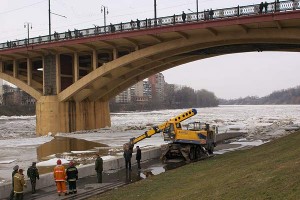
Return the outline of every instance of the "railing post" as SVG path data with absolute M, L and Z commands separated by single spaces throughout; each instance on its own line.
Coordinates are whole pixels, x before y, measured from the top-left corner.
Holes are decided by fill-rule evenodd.
M 177 24 L 176 23 L 175 18 L 176 20 L 175 15 L 174 13 L 173 18 L 173 25 Z
M 199 13 L 198 4 L 198 0 L 196 0 L 196 4 L 197 6 L 196 11 L 197 9 L 196 13 L 197 11 L 197 21 L 199 21 Z
M 237 11 L 237 16 L 240 16 L 240 8 L 238 4 Z

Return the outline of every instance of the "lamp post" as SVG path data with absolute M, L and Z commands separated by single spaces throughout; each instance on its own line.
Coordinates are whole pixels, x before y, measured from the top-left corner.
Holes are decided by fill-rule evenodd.
M 53 14 L 61 17 L 68 18 L 66 16 L 57 14 L 56 13 L 52 13 L 51 10 L 51 2 L 50 1 L 52 0 L 48 0 L 48 11 L 49 25 L 49 41 L 51 41 L 51 14 Z
M 196 4 L 197 16 L 197 22 L 199 19 L 199 15 L 198 4 L 198 0 L 196 0 Z
M 48 12 L 49 22 L 49 41 L 51 41 L 51 9 L 50 0 L 48 0 L 48 5 L 49 3 L 48 7 L 49 6 Z
M 103 11 L 104 15 L 104 20 L 105 32 L 106 30 L 106 16 L 108 13 L 108 7 L 107 7 L 103 5 L 101 5 L 101 14 Z
M 155 22 L 154 24 L 156 27 L 157 23 L 157 7 L 156 0 L 154 0 L 154 16 Z
M 29 43 L 29 37 L 30 37 L 29 33 L 30 31 L 28 30 L 32 29 L 32 23 L 28 22 L 25 22 L 24 24 L 24 28 L 27 28 L 27 33 L 28 45 Z

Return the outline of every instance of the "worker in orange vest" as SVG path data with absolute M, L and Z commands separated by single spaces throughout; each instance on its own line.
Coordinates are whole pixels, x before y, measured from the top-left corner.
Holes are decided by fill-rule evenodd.
M 66 187 L 66 176 L 65 167 L 61 164 L 61 160 L 59 158 L 57 161 L 57 166 L 54 167 L 54 179 L 56 183 L 58 195 L 59 195 L 60 197 L 61 193 L 65 193 L 63 194 L 68 195 Z

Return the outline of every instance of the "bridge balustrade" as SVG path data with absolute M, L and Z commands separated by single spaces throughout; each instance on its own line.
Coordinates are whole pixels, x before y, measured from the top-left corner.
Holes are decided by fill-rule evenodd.
M 61 33 L 56 32 L 50 36 L 49 35 L 36 37 L 34 38 L 12 41 L 8 41 L 0 44 L 0 50 L 9 48 L 22 47 L 30 45 L 53 42 L 57 41 L 68 40 L 83 37 L 87 37 L 106 34 L 111 34 L 116 32 L 131 31 L 142 29 L 147 29 L 164 26 L 168 26 L 178 24 L 209 20 L 218 19 L 229 18 L 243 16 L 255 15 L 259 15 L 259 4 L 253 4 L 255 5 L 239 6 L 230 8 L 226 8 L 213 10 L 213 14 L 210 18 L 208 9 L 197 13 L 187 13 L 186 21 L 184 22 L 181 15 L 176 15 L 164 17 L 153 19 L 140 20 L 139 22 L 135 21 L 105 26 L 96 26 L 92 28 L 84 29 L 80 30 L 74 29 L 74 31 L 69 30 L 65 32 Z M 300 9 L 300 5 L 299 0 L 293 0 L 289 1 L 280 1 L 280 3 L 269 3 L 266 13 L 281 12 L 291 11 Z

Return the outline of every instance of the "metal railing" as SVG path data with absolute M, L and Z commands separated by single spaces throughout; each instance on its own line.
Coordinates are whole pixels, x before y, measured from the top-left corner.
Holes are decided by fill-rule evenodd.
M 61 33 L 54 32 L 51 36 L 47 35 L 45 36 L 41 36 L 28 39 L 9 41 L 0 44 L 0 50 L 11 48 L 22 47 L 32 45 L 45 43 L 49 43 L 55 41 L 59 41 L 68 40 L 76 38 L 88 37 L 93 36 L 99 35 L 110 34 L 117 32 L 132 31 L 142 29 L 150 29 L 156 27 L 167 26 L 185 23 L 189 23 L 202 21 L 219 19 L 253 15 L 257 15 L 266 13 L 281 12 L 291 11 L 300 9 L 300 5 L 299 0 L 282 1 L 278 2 L 277 1 L 267 4 L 267 11 L 261 8 L 260 4 L 256 4 L 252 5 L 212 10 L 205 10 L 201 12 L 195 13 L 187 13 L 185 19 L 182 14 L 158 18 L 155 24 L 155 19 L 149 19 L 133 21 L 117 24 L 111 24 L 107 26 L 96 26 L 92 28 L 84 29 L 80 30 L 74 29 L 74 31 L 69 30 L 65 32 Z

